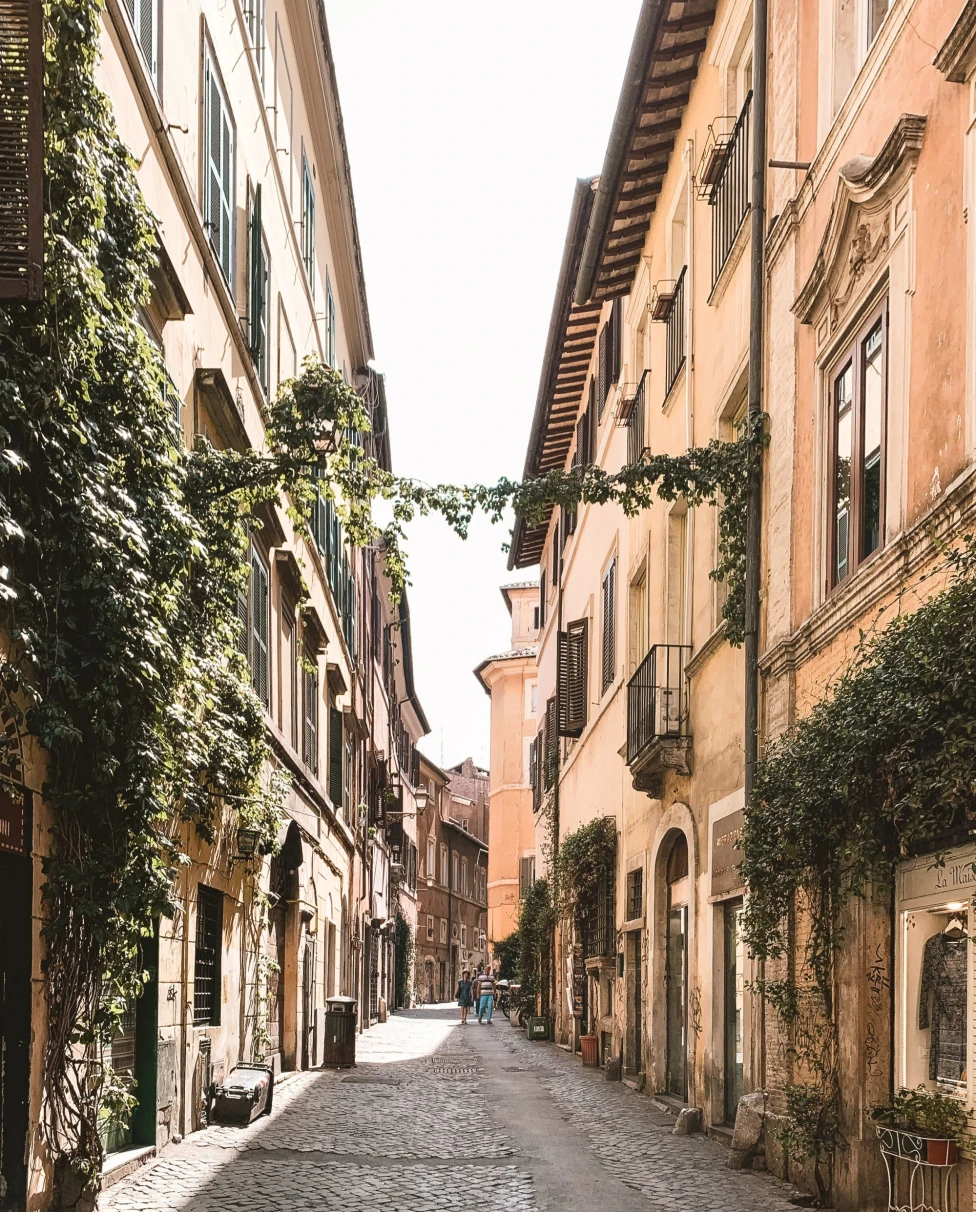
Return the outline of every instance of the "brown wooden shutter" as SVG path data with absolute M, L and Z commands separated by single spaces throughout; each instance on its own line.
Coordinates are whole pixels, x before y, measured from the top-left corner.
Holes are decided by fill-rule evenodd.
M 602 692 L 605 692 L 614 680 L 615 670 L 615 562 L 611 562 L 603 581 L 603 615 L 602 654 Z
M 0 0 L 0 203 L 0 298 L 40 300 L 43 289 L 43 0 Z
M 586 414 L 587 421 L 586 430 L 586 461 L 593 464 L 596 460 L 597 412 L 595 405 L 596 389 L 596 379 L 590 378 L 589 393 Z
M 557 633 L 557 690 L 558 718 L 558 731 L 560 736 L 571 735 L 568 731 L 569 673 L 567 634 L 564 630 Z
M 545 721 L 544 787 L 547 791 L 555 785 L 558 767 L 558 747 L 556 698 L 552 697 L 547 701 Z
M 598 347 L 598 370 L 597 393 L 598 419 L 602 419 L 607 393 L 609 389 L 609 382 L 607 373 L 608 367 L 608 345 L 610 337 L 609 326 L 605 324 L 600 333 Z
M 334 706 L 330 706 L 329 717 L 328 791 L 334 807 L 337 811 L 341 810 L 343 791 L 343 735 L 342 712 Z
M 611 384 L 619 381 L 622 363 L 622 316 L 623 308 L 621 298 L 616 298 L 613 302 L 610 323 L 611 332 L 609 356 L 610 358 L 609 377 Z
M 566 717 L 567 721 L 567 735 L 579 736 L 586 726 L 588 710 L 588 620 L 582 619 L 570 623 L 567 628 L 566 637 L 566 650 L 568 689 Z

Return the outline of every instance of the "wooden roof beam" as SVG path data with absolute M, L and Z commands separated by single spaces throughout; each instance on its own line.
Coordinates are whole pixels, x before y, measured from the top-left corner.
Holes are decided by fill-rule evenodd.
M 707 39 L 699 39 L 699 40 L 683 44 L 677 43 L 670 47 L 662 48 L 655 51 L 652 57 L 652 63 L 680 60 L 702 54 L 707 47 Z

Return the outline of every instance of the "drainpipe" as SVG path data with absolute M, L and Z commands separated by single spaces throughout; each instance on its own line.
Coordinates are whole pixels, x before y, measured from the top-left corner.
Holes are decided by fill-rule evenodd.
M 767 44 L 768 0 L 754 0 L 753 101 L 753 145 L 751 195 L 751 271 L 748 403 L 749 432 L 754 432 L 763 410 L 765 188 L 767 160 L 766 104 L 767 100 Z M 759 624 L 761 579 L 762 449 L 751 445 L 748 471 L 745 570 L 745 693 L 744 700 L 745 804 L 749 804 L 752 796 L 758 752 L 759 702 Z M 764 1088 L 766 1079 L 765 1000 L 760 998 L 760 1043 L 759 1074 L 760 1088 Z M 760 965 L 760 978 L 764 977 L 764 965 Z
M 684 156 L 687 174 L 687 199 L 686 204 L 688 308 L 686 317 L 687 329 L 687 353 L 685 390 L 686 394 L 686 447 L 690 449 L 695 446 L 694 416 L 695 392 L 695 325 L 694 288 L 696 267 L 695 248 L 695 210 L 693 189 L 695 162 L 695 147 L 693 139 L 686 140 Z M 684 592 L 685 606 L 684 617 L 681 621 L 682 634 L 680 638 L 682 642 L 690 644 L 692 639 L 692 621 L 694 617 L 694 569 L 691 554 L 694 550 L 696 510 L 689 508 L 687 514 L 686 554 L 684 571 L 685 587 Z

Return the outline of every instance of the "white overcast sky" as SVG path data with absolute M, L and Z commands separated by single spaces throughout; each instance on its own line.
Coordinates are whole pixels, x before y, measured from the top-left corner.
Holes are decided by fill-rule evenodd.
M 521 475 L 575 179 L 599 173 L 641 0 L 498 0 L 489 6 L 462 0 L 326 0 L 349 149 L 377 363 L 386 375 L 394 469 L 427 481 L 472 482 Z M 415 524 L 410 537 L 410 604 L 417 690 L 433 731 L 422 747 L 434 760 L 452 764 L 469 755 L 488 765 L 488 700 L 471 671 L 482 659 L 509 647 L 509 620 L 498 586 L 525 574 L 508 574 L 503 546 L 510 527 L 477 524 L 464 544 L 437 518 Z

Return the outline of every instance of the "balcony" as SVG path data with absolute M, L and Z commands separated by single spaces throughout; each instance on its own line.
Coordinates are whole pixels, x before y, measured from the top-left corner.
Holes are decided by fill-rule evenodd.
M 640 382 L 633 396 L 629 409 L 627 421 L 628 428 L 627 441 L 627 463 L 632 464 L 640 461 L 646 448 L 645 438 L 646 428 L 646 390 L 648 378 L 648 371 L 644 370 Z
M 687 265 L 681 271 L 676 281 L 657 283 L 651 301 L 651 320 L 665 324 L 665 369 L 664 400 L 668 397 L 684 365 L 686 344 L 685 329 L 685 294 L 687 270 Z
M 752 94 L 750 93 L 724 146 L 721 162 L 708 198 L 712 211 L 712 283 L 714 287 L 732 251 L 741 226 L 750 209 L 749 192 L 750 111 Z
M 691 737 L 688 733 L 688 699 L 685 665 L 690 652 L 689 645 L 655 645 L 648 653 L 628 684 L 627 711 L 627 761 L 635 789 L 654 795 L 660 795 L 664 773 L 669 770 L 685 775 L 690 774 Z

